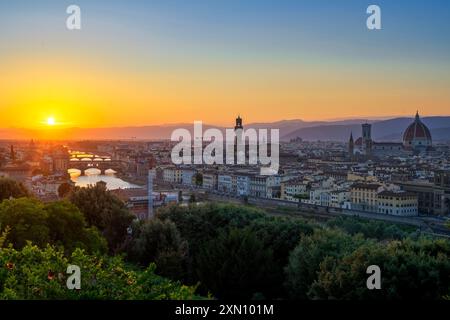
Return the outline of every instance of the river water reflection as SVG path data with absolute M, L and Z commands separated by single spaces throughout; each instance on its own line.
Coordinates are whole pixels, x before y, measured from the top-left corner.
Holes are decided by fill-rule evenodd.
M 110 190 L 119 189 L 140 188 L 140 186 L 132 184 L 121 179 L 115 176 L 115 172 L 112 170 L 107 170 L 105 175 L 100 174 L 100 170 L 94 169 L 90 169 L 85 171 L 85 176 L 80 176 L 80 170 L 69 170 L 69 172 L 71 179 L 75 184 L 76 186 L 85 187 L 89 185 L 95 185 L 97 182 L 102 181 L 106 182 L 106 187 Z

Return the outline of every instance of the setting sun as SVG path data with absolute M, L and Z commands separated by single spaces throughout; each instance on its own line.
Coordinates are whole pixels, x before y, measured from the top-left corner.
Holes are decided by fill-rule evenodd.
M 55 119 L 53 117 L 49 117 L 47 120 L 47 125 L 51 126 L 55 125 Z

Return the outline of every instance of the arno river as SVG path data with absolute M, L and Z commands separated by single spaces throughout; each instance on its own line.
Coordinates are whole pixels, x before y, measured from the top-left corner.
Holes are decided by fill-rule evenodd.
M 107 173 L 103 175 L 99 174 L 99 170 L 95 169 L 90 169 L 86 171 L 84 176 L 80 176 L 80 172 L 77 170 L 69 170 L 69 173 L 73 182 L 75 182 L 76 186 L 85 187 L 89 185 L 95 185 L 97 182 L 102 181 L 106 182 L 107 188 L 111 190 L 120 188 L 124 189 L 129 188 L 139 188 L 140 186 L 129 183 L 115 176 L 114 171 L 107 171 Z
M 112 190 L 122 188 L 122 189 L 133 188 L 139 188 L 140 186 L 129 183 L 117 177 L 116 176 L 114 170 L 106 170 L 106 174 L 99 174 L 102 172 L 100 170 L 94 168 L 85 170 L 85 175 L 81 176 L 80 171 L 76 169 L 69 169 L 68 171 L 71 177 L 71 181 L 75 182 L 75 186 L 86 187 L 89 185 L 95 185 L 97 182 L 102 181 L 106 182 L 108 190 Z M 71 161 L 83 161 L 88 160 L 95 158 L 100 158 L 100 156 L 91 153 L 79 151 L 69 151 L 71 159 Z M 109 159 L 109 155 L 101 158 L 105 159 Z

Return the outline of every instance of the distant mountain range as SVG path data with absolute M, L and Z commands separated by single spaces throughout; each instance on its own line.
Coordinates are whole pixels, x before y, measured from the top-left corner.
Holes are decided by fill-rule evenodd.
M 361 125 L 364 121 L 357 123 L 340 124 L 334 123 L 329 123 L 322 125 L 300 128 L 281 136 L 281 140 L 289 140 L 298 137 L 308 141 L 322 140 L 347 141 L 352 131 L 355 139 L 361 135 Z M 393 119 L 377 121 L 372 121 L 372 138 L 376 141 L 401 141 L 403 133 L 406 129 L 414 120 L 413 118 L 397 118 Z M 421 119 L 427 126 L 431 132 L 433 140 L 437 141 L 442 140 L 450 140 L 450 117 L 425 117 Z
M 361 135 L 361 124 L 367 122 L 372 123 L 372 136 L 375 141 L 401 141 L 403 132 L 414 119 L 410 118 L 396 118 L 385 120 L 375 120 L 357 119 L 334 121 L 315 121 L 309 122 L 301 120 L 286 120 L 274 122 L 244 124 L 244 128 L 267 129 L 279 129 L 281 140 L 286 141 L 298 137 L 308 141 L 347 141 L 352 131 L 355 139 Z M 176 124 L 130 127 L 96 128 L 74 128 L 62 129 L 54 128 L 50 131 L 12 128 L 6 129 L 0 129 L 0 140 L 24 139 L 52 139 L 57 138 L 63 140 L 152 140 L 169 139 L 173 131 L 178 128 L 185 128 L 192 133 L 193 123 L 180 123 Z M 450 140 L 450 117 L 425 117 L 421 119 L 430 129 L 434 141 L 445 140 Z M 223 131 L 226 128 L 203 124 L 203 130 L 214 127 Z

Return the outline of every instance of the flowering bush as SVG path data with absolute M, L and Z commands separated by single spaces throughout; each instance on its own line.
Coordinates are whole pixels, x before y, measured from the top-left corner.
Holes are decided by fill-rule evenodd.
M 96 256 L 86 254 L 82 249 L 76 249 L 70 257 L 65 256 L 63 250 L 49 245 L 43 249 L 29 243 L 19 251 L 11 246 L 7 248 L 1 248 L 5 238 L 4 234 L 0 239 L 0 299 L 40 300 L 53 299 L 59 300 L 74 299 L 98 299 L 102 300 L 131 299 L 145 300 L 152 299 L 193 299 L 200 298 L 195 295 L 195 287 L 185 286 L 154 274 L 155 265 L 151 264 L 146 270 L 132 269 L 124 264 L 122 257 Z M 66 283 L 69 276 L 66 272 L 68 265 L 76 265 L 80 267 L 81 273 L 81 290 L 68 290 Z

